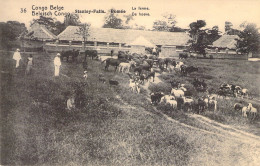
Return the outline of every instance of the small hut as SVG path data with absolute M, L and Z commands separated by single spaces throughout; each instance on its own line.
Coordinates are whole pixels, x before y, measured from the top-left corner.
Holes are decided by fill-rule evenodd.
M 134 40 L 134 41 L 129 44 L 127 44 L 131 46 L 131 48 L 130 52 L 133 53 L 145 54 L 145 49 L 146 47 L 150 47 L 151 48 L 156 47 L 156 46 L 142 36 L 139 36 L 139 37 Z

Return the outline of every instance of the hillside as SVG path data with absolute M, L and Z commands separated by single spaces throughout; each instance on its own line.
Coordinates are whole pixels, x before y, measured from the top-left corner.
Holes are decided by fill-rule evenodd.
M 1 73 L 1 156 L 1 164 L 16 165 L 182 165 L 257 165 L 260 161 L 260 137 L 253 134 L 255 130 L 250 133 L 244 130 L 238 129 L 231 125 L 225 125 L 196 114 L 186 114 L 181 112 L 169 113 L 151 105 L 148 97 L 149 89 L 144 87 L 139 94 L 131 93 L 127 87 L 128 76 L 122 73 L 106 72 L 99 61 L 89 60 L 88 80 L 84 82 L 82 65 L 62 62 L 61 75 L 58 79 L 53 77 L 54 68 L 53 61 L 54 55 L 39 54 L 34 56 L 35 61 L 33 75 L 24 76 L 25 60 L 20 69 L 15 70 L 7 66 L 12 62 L 9 54 L 1 53 L 1 71 L 8 71 L 13 75 L 12 79 Z M 72 111 L 65 110 L 65 103 L 68 96 L 79 86 L 86 96 L 86 107 Z M 119 86 L 111 86 L 107 83 L 103 84 L 97 79 L 100 73 L 104 74 L 106 80 L 113 79 L 119 81 Z M 243 119 L 245 127 L 250 127 L 250 123 Z

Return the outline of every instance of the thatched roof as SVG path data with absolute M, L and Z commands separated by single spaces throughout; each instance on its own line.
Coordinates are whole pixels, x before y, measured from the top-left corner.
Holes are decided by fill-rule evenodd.
M 130 43 L 140 36 L 142 36 L 148 40 L 152 43 L 156 45 L 173 45 L 182 46 L 187 45 L 187 43 L 190 38 L 187 33 L 181 32 L 167 32 L 149 31 L 137 30 L 127 29 L 123 29 L 101 28 L 90 28 L 89 31 L 90 36 L 87 37 L 87 41 L 109 42 L 110 43 L 114 42 L 115 43 Z M 68 26 L 63 32 L 58 35 L 59 40 L 83 41 L 83 38 L 78 34 L 76 33 L 79 31 L 79 27 L 75 26 Z
M 31 28 L 28 33 L 29 35 L 28 37 L 28 35 L 25 37 L 30 38 L 31 38 L 39 40 L 54 40 L 58 38 L 43 25 L 41 25 L 37 23 L 36 23 L 32 25 Z
M 237 42 L 238 41 L 234 40 L 240 38 L 236 35 L 224 35 L 222 36 L 217 40 L 214 42 L 213 43 L 212 47 L 213 45 L 213 47 L 224 48 L 235 49 L 236 47 Z
M 139 37 L 129 44 L 127 45 L 134 45 L 141 46 L 150 47 L 154 47 L 156 46 L 142 36 L 139 36 Z

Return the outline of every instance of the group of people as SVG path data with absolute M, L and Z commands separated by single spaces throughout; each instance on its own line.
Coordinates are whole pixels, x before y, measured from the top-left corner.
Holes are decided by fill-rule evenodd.
M 59 76 L 61 63 L 60 55 L 61 57 L 60 53 L 57 53 L 56 57 L 54 59 L 54 66 L 55 70 L 54 72 L 54 76 Z M 33 57 L 31 53 L 27 59 L 27 66 L 25 72 L 26 75 L 30 74 L 32 70 L 33 66 Z M 17 49 L 14 53 L 13 58 L 16 62 L 16 64 L 15 68 L 18 68 L 20 66 L 20 62 L 22 59 L 20 52 L 20 49 Z

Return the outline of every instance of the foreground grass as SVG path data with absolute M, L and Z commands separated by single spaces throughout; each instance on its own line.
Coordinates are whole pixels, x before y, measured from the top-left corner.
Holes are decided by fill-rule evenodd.
M 117 78 L 113 72 L 104 72 L 98 61 L 91 61 L 89 68 L 89 79 L 85 83 L 82 77 L 83 70 L 80 65 L 63 63 L 61 70 L 62 75 L 57 78 L 53 77 L 52 55 L 43 55 L 34 55 L 35 63 L 33 75 L 28 76 L 24 76 L 25 63 L 24 62 L 18 70 L 7 69 L 5 64 L 12 63 L 9 55 L 1 55 L 2 70 L 9 70 L 13 77 L 9 81 L 3 80 L 1 90 L 3 92 L 1 96 L 1 125 L 2 129 L 1 140 L 1 164 L 18 165 L 39 165 L 43 164 L 52 165 L 56 164 L 63 165 L 186 165 L 189 161 L 189 156 L 194 151 L 191 144 L 187 142 L 186 138 L 176 133 L 172 132 L 169 125 L 155 115 L 145 114 L 140 110 L 145 108 L 126 108 L 119 106 L 124 104 L 117 96 L 124 90 L 119 87 L 111 87 L 107 84 L 99 83 L 97 75 L 103 72 L 107 79 L 113 78 Z M 66 100 L 70 94 L 74 91 L 77 86 L 81 87 L 86 96 L 86 106 L 82 109 L 69 112 L 65 109 Z

